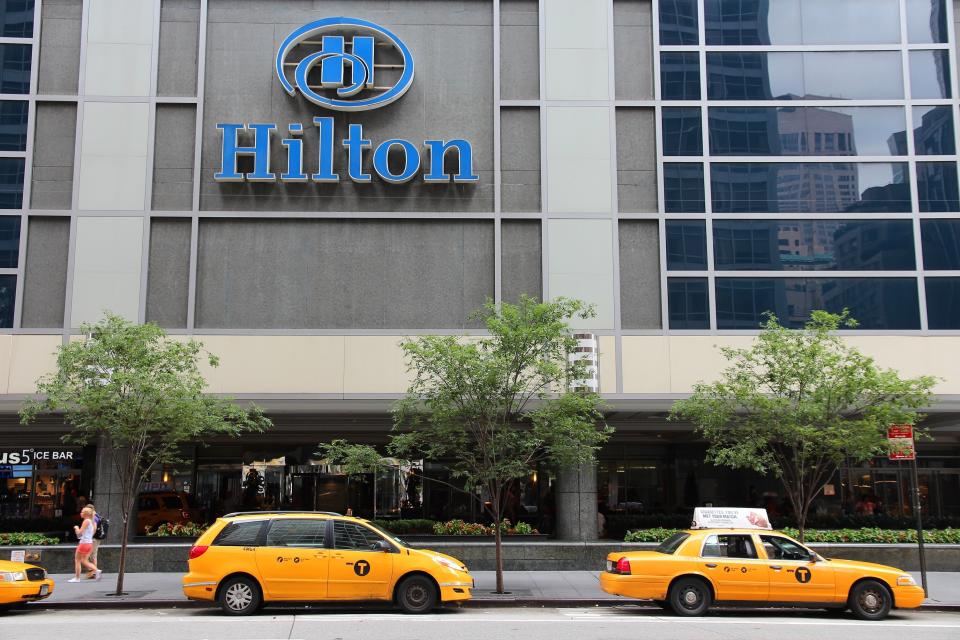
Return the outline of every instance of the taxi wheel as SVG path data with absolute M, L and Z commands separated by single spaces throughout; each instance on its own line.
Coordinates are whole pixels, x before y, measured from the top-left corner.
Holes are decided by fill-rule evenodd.
M 403 580 L 397 587 L 397 603 L 404 613 L 413 614 L 420 614 L 429 612 L 435 608 L 437 600 L 437 591 L 432 581 L 425 576 L 415 575 Z
M 217 600 L 223 611 L 230 615 L 248 615 L 254 613 L 260 608 L 262 599 L 259 586 L 255 581 L 248 577 L 238 576 L 225 582 L 220 589 Z
M 675 614 L 683 616 L 697 616 L 704 615 L 710 607 L 712 600 L 712 595 L 709 587 L 703 580 L 696 578 L 681 578 L 674 583 L 670 590 L 669 597 L 669 603 Z
M 848 605 L 852 613 L 859 619 L 876 621 L 886 618 L 892 606 L 892 597 L 886 586 L 876 580 L 865 580 L 855 585 L 850 593 Z

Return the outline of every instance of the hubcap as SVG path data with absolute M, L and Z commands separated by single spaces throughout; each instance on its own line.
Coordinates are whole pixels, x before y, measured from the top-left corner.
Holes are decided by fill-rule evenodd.
M 682 603 L 688 608 L 694 608 L 699 604 L 701 597 L 698 591 L 695 588 L 689 587 L 681 594 Z
M 878 611 L 882 608 L 883 600 L 882 595 L 875 591 L 872 590 L 866 591 L 862 594 L 860 599 L 862 607 L 867 611 L 871 613 Z
M 414 607 L 419 607 L 425 604 L 428 598 L 426 590 L 422 585 L 411 585 L 406 591 L 406 597 L 408 604 Z
M 229 608 L 236 611 L 242 610 L 249 606 L 253 599 L 253 594 L 252 590 L 248 585 L 241 583 L 237 583 L 229 586 L 225 594 L 225 600 Z

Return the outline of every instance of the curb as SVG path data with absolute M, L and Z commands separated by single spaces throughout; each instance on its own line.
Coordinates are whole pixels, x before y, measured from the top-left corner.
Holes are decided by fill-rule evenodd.
M 659 606 L 642 601 L 635 602 L 605 599 L 542 599 L 519 598 L 515 599 L 475 599 L 463 602 L 444 605 L 443 608 L 468 608 L 472 609 L 497 608 L 551 608 L 612 607 L 629 606 L 633 608 L 660 610 Z M 166 609 L 177 609 L 216 608 L 216 603 L 177 599 L 154 599 L 150 600 L 126 600 L 112 601 L 106 600 L 27 603 L 26 609 L 64 610 L 85 609 L 107 610 Z M 960 613 L 960 604 L 924 604 L 917 610 L 926 611 Z M 333 608 L 344 609 L 339 604 L 329 603 L 323 604 L 270 607 L 275 610 L 294 609 L 325 610 Z M 346 608 L 361 611 L 380 611 L 393 608 L 386 605 L 374 604 L 358 604 Z

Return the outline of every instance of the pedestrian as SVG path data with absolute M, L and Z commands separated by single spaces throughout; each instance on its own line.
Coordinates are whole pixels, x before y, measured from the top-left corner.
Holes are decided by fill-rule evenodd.
M 99 581 L 101 572 L 96 565 L 89 561 L 89 556 L 93 549 L 93 536 L 96 527 L 93 520 L 94 512 L 88 505 L 80 512 L 83 520 L 80 526 L 74 526 L 74 530 L 78 540 L 78 545 L 75 554 L 75 576 L 67 582 L 80 582 L 81 567 L 85 567 L 89 570 L 88 577 Z
M 97 534 L 100 528 L 101 517 L 96 511 L 94 503 L 89 503 L 85 506 L 93 510 L 94 535 L 92 541 L 92 550 L 89 559 L 92 564 L 98 565 L 98 551 L 101 541 Z

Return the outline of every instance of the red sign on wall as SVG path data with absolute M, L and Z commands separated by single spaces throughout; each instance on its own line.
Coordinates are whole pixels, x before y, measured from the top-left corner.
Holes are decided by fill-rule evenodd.
M 888 427 L 889 457 L 890 461 L 913 460 L 916 458 L 912 425 L 892 425 Z

